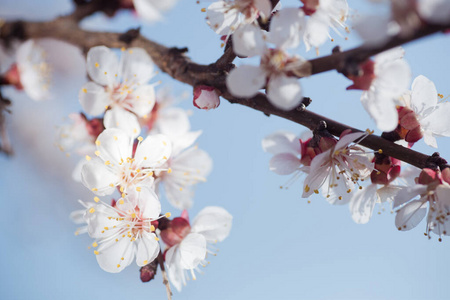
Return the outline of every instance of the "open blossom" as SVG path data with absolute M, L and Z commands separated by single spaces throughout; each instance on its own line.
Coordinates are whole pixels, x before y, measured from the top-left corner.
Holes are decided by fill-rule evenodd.
M 90 49 L 87 55 L 87 70 L 90 77 L 93 81 L 86 83 L 81 89 L 79 93 L 79 100 L 85 112 L 90 115 L 96 116 L 102 114 L 107 110 L 104 116 L 104 124 L 106 128 L 119 128 L 125 130 L 135 137 L 139 136 L 140 128 L 137 117 L 142 117 L 148 114 L 152 109 L 155 103 L 155 95 L 153 85 L 146 84 L 154 75 L 153 70 L 154 64 L 150 57 L 144 49 L 140 48 L 132 48 L 122 51 L 121 60 L 119 61 L 115 53 L 105 46 L 98 46 Z
M 394 209 L 398 209 L 395 221 L 396 227 L 400 230 L 409 230 L 417 226 L 426 215 L 427 217 L 426 235 L 428 235 L 431 231 L 439 236 L 441 242 L 441 235 L 450 235 L 450 184 L 450 170 L 447 168 L 441 171 L 424 168 L 417 179 L 417 185 L 406 187 L 397 193 L 394 204 Z M 419 195 L 420 199 L 414 199 Z M 427 205 L 428 207 L 428 215 L 427 212 Z
M 160 21 L 163 17 L 161 13 L 170 9 L 175 5 L 178 0 L 163 0 L 165 1 L 157 0 L 121 0 L 121 5 L 125 7 L 134 7 L 139 17 L 140 17 L 146 21 L 151 22 Z
M 161 231 L 161 238 L 170 248 L 166 251 L 165 256 L 169 279 L 178 291 L 181 291 L 182 285 L 186 285 L 187 275 L 188 270 L 195 281 L 194 269 L 198 271 L 198 264 L 204 265 L 208 252 L 214 254 L 212 251 L 207 249 L 207 244 L 214 244 L 222 241 L 228 236 L 231 229 L 232 221 L 232 217 L 224 208 L 211 206 L 205 208 L 198 213 L 191 226 L 188 221 L 187 217 L 183 217 L 175 218 L 167 229 Z
M 341 136 L 340 140 L 330 149 L 314 157 L 311 163 L 310 172 L 304 182 L 304 189 L 302 197 L 304 198 L 308 197 L 314 193 L 318 194 L 321 188 L 324 195 L 331 204 L 344 204 L 348 202 L 355 185 L 359 180 L 369 176 L 373 169 L 373 165 L 360 146 L 350 145 L 352 143 L 363 137 L 365 133 L 359 132 L 351 133 Z
M 365 109 L 375 121 L 378 128 L 383 131 L 392 131 L 398 126 L 398 113 L 396 107 L 397 102 L 401 95 L 407 90 L 411 76 L 411 72 L 407 63 L 402 59 L 404 52 L 402 48 L 395 48 L 374 56 L 374 61 L 369 60 L 361 66 L 362 76 L 349 76 L 355 83 L 346 89 L 362 89 L 364 91 L 361 97 L 361 101 Z
M 450 6 L 450 2 L 446 0 L 418 0 L 417 7 L 418 12 L 421 18 L 422 18 L 427 22 L 433 24 L 449 24 Z
M 172 146 L 169 139 L 163 135 L 156 135 L 148 136 L 145 140 L 141 137 L 134 153 L 133 150 L 133 139 L 126 133 L 119 129 L 105 129 L 98 137 L 96 141 L 97 150 L 95 153 L 97 157 L 93 158 L 87 157 L 88 161 L 82 168 L 82 183 L 97 195 L 101 196 L 112 194 L 118 187 L 122 193 L 126 193 L 130 190 L 134 190 L 139 191 L 143 188 L 151 188 L 154 181 L 153 172 L 163 170 L 162 165 L 170 158 Z
M 205 182 L 212 168 L 212 160 L 208 153 L 196 146 L 190 147 L 201 132 L 196 132 L 195 134 L 189 133 L 182 137 L 172 140 L 172 147 L 173 151 L 171 156 L 162 167 L 168 169 L 170 172 L 156 172 L 157 180 L 156 184 L 160 184 L 164 189 L 167 199 L 172 206 L 181 210 L 188 209 L 192 206 L 195 186 L 200 182 Z
M 303 38 L 307 51 L 312 47 L 317 48 L 320 46 L 330 38 L 329 29 L 331 27 L 335 31 L 339 33 L 338 28 L 344 29 L 348 28 L 345 24 L 348 14 L 348 5 L 346 0 L 302 0 L 304 5 L 302 8 L 306 15 L 310 16 L 306 23 L 305 33 Z
M 302 98 L 302 90 L 298 79 L 293 75 L 306 66 L 304 61 L 301 57 L 295 56 L 290 56 L 284 49 L 297 47 L 301 39 L 301 33 L 304 28 L 304 13 L 300 10 L 295 8 L 281 9 L 271 20 L 269 36 L 268 40 L 276 45 L 276 49 L 267 47 L 261 31 L 257 26 L 251 25 L 242 26 L 237 30 L 233 36 L 233 47 L 235 52 L 239 55 L 248 56 L 261 55 L 260 66 L 243 65 L 232 70 L 227 78 L 227 85 L 233 95 L 240 97 L 251 97 L 257 94 L 259 90 L 266 86 L 268 99 L 274 105 L 282 109 L 288 110 L 297 106 L 300 102 Z
M 268 19 L 272 10 L 272 6 L 270 0 L 227 0 L 223 1 L 217 1 L 212 3 L 207 9 L 207 21 L 210 27 L 218 34 L 228 36 L 232 34 L 238 27 L 242 25 L 254 23 L 260 15 L 264 20 Z
M 44 48 L 40 46 L 39 41 L 33 40 L 28 40 L 20 45 L 17 49 L 16 54 L 16 63 L 3 75 L 3 79 L 9 84 L 14 85 L 17 89 L 22 90 L 22 88 L 31 99 L 38 101 L 48 99 L 50 98 L 51 68 L 47 60 L 47 56 Z
M 409 142 L 416 142 L 423 136 L 426 144 L 433 147 L 437 148 L 435 136 L 450 136 L 450 120 L 448 117 L 450 114 L 450 103 L 446 102 L 438 103 L 438 94 L 434 83 L 424 76 L 420 75 L 413 81 L 411 93 L 404 94 L 402 98 L 404 106 L 400 107 L 399 120 L 399 127 L 397 130 L 402 138 Z
M 75 212 L 72 216 L 79 215 L 75 220 L 78 224 L 81 218 L 88 225 L 82 229 L 88 233 L 90 237 L 95 239 L 92 245 L 98 263 L 101 268 L 107 272 L 116 273 L 121 271 L 133 262 L 135 257 L 138 266 L 143 266 L 153 261 L 159 253 L 160 249 L 158 239 L 154 233 L 155 229 L 151 222 L 157 220 L 161 211 L 160 203 L 156 195 L 152 190 L 144 189 L 139 192 L 135 191 L 122 198 L 113 206 L 107 204 L 95 198 L 96 203 L 90 203 L 86 204 L 80 201 L 86 208 L 82 216 L 79 212 Z M 127 203 L 126 206 L 120 207 L 117 203 Z

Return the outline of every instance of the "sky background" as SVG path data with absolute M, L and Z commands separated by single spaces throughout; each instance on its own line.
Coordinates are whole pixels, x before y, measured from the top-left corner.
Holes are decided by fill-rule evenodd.
M 430 241 L 424 236 L 425 222 L 408 232 L 398 232 L 394 224 L 395 215 L 377 208 L 372 220 L 366 226 L 353 223 L 347 206 L 331 206 L 321 197 L 311 198 L 311 204 L 301 197 L 302 181 L 297 181 L 287 190 L 279 189 L 289 178 L 270 173 L 268 166 L 271 156 L 261 150 L 261 139 L 281 128 L 298 134 L 305 130 L 301 126 L 273 116 L 269 117 L 245 107 L 222 102 L 219 108 L 213 111 L 201 111 L 192 106 L 192 99 L 190 95 L 180 106 L 193 111 L 191 119 L 193 130 L 204 130 L 197 143 L 213 157 L 214 168 L 206 183 L 198 185 L 191 217 L 207 205 L 222 206 L 234 216 L 231 235 L 218 246 L 219 255 L 208 259 L 211 263 L 195 281 L 190 281 L 180 294 L 175 290 L 173 299 L 421 299 L 434 300 L 450 298 L 448 282 L 450 262 L 448 238 L 439 243 L 434 235 Z M 0 222 L 0 299 L 140 299 L 164 299 L 166 294 L 160 273 L 152 283 L 143 284 L 139 279 L 139 268 L 133 263 L 120 274 L 110 274 L 101 270 L 88 246 L 92 242 L 88 235 L 74 237 L 76 226 L 68 218 L 70 212 L 81 208 L 76 199 L 92 200 L 93 194 L 70 178 L 76 159 L 67 157 L 54 146 L 55 129 L 69 113 L 80 111 L 77 92 L 86 79 L 83 73 L 83 62 L 76 52 L 67 55 L 64 69 L 71 74 L 59 77 L 55 99 L 38 103 L 11 89 L 4 89 L 5 94 L 13 100 L 12 113 L 8 118 L 8 128 L 16 154 L 11 159 L 0 155 L 0 202 L 4 210 Z M 206 24 L 201 9 L 210 3 L 181 0 L 162 22 L 151 25 L 142 24 L 143 35 L 167 46 L 189 47 L 189 56 L 196 62 L 210 64 L 221 55 L 220 39 Z M 351 81 L 332 71 L 301 80 L 305 95 L 313 99 L 311 110 L 360 129 L 375 128 L 374 123 L 362 108 L 359 99 L 361 92 L 344 90 Z M 425 75 L 435 83 L 439 93 L 449 96 L 450 42 L 444 35 L 436 35 L 405 46 L 407 60 L 411 65 L 413 76 Z M 72 7 L 70 0 L 49 1 L 0 0 L 0 17 L 8 19 L 46 20 L 71 11 Z M 141 25 L 131 12 L 121 12 L 111 20 L 97 13 L 81 23 L 87 29 L 122 31 Z M 362 1 L 349 1 L 352 16 L 384 10 L 378 6 Z M 347 50 L 361 42 L 351 36 L 348 41 L 335 35 L 335 43 L 330 42 L 321 49 L 321 54 L 328 54 L 336 44 Z M 192 89 L 161 74 L 156 77 L 172 89 L 174 95 L 191 94 Z M 442 138 L 437 141 L 442 157 L 450 159 L 449 140 Z M 436 151 L 419 141 L 413 148 L 428 154 Z M 173 217 L 180 213 L 162 199 L 162 210 L 172 212 Z M 298 53 L 308 58 L 316 56 L 300 47 Z

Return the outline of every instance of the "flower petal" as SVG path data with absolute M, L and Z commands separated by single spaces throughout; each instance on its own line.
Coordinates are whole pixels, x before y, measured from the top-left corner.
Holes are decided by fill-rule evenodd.
M 294 134 L 289 132 L 283 131 L 279 131 L 265 137 L 262 141 L 262 147 L 264 151 L 272 154 L 287 153 L 291 153 L 295 155 L 300 154 L 300 143 L 298 137 Z
M 119 69 L 119 64 L 118 59 L 116 55 L 113 51 L 108 48 L 104 46 L 98 46 L 90 49 L 87 55 L 87 63 L 86 67 L 90 78 L 98 84 L 104 86 L 112 86 L 115 81 L 115 77 Z
M 262 31 L 259 26 L 253 24 L 247 24 L 239 27 L 232 36 L 233 42 L 233 49 L 236 54 L 242 56 L 250 56 L 261 55 L 265 52 L 266 47 Z
M 158 256 L 160 249 L 159 244 L 156 239 L 157 238 L 155 234 L 144 231 L 142 231 L 142 237 L 137 240 L 137 244 L 136 261 L 137 265 L 141 267 L 153 261 Z
M 299 105 L 302 99 L 302 91 L 301 86 L 297 78 L 285 76 L 286 75 L 281 75 L 277 76 L 271 76 L 268 85 L 268 93 L 267 91 L 268 100 L 275 106 L 281 109 L 285 110 L 289 110 L 294 108 Z
M 81 173 L 81 179 L 83 184 L 97 195 L 102 196 L 111 194 L 116 190 L 115 186 L 119 179 L 118 176 L 114 170 L 108 166 L 106 166 L 99 158 L 95 158 L 83 165 Z
M 160 166 L 166 162 L 170 156 L 172 151 L 171 143 L 167 136 L 160 134 L 149 136 L 140 143 L 136 150 L 135 159 L 141 168 L 152 168 Z
M 276 154 L 270 161 L 269 166 L 270 170 L 280 175 L 287 175 L 291 174 L 297 170 L 301 166 L 300 161 L 297 156 L 290 153 L 279 153 L 281 154 Z
M 109 95 L 105 92 L 105 88 L 91 81 L 83 85 L 79 93 L 79 100 L 82 107 L 85 112 L 90 115 L 95 116 L 102 114 L 105 112 L 107 106 L 111 105 L 111 101 L 108 96 Z
M 207 242 L 213 243 L 222 241 L 228 236 L 232 226 L 232 221 L 233 217 L 230 213 L 221 207 L 211 206 L 210 207 L 206 207 L 199 212 L 192 223 L 191 232 L 195 232 L 200 234 L 205 237 Z
M 226 82 L 229 89 L 232 94 L 238 97 L 251 97 L 257 94 L 260 89 L 265 85 L 266 79 L 266 73 L 259 67 L 247 65 L 243 65 L 232 70 L 227 77 Z
M 100 153 L 100 157 L 105 161 L 109 161 L 117 166 L 122 160 L 126 161 L 129 156 L 131 159 L 132 147 L 133 145 L 129 135 L 124 131 L 120 129 L 114 128 L 108 128 L 103 131 L 98 137 L 96 141 L 97 149 Z
M 180 266 L 185 269 L 194 269 L 201 261 L 205 259 L 206 255 L 206 238 L 201 234 L 192 232 L 186 236 L 179 245 L 180 257 Z
M 112 109 L 108 110 L 105 114 L 103 122 L 106 129 L 116 128 L 121 130 L 125 132 L 133 140 L 140 134 L 141 130 L 140 125 L 136 116 L 136 115 L 130 112 L 119 107 L 113 107 Z
M 154 70 L 154 64 L 151 58 L 148 54 L 146 50 L 142 48 L 130 48 L 122 52 L 122 56 L 121 77 L 125 82 L 129 81 L 135 84 L 142 85 L 147 83 L 154 75 L 153 68 Z
M 155 104 L 156 99 L 153 85 L 142 85 L 135 90 L 131 95 L 136 98 L 133 100 L 129 109 L 139 117 L 143 117 L 151 112 Z
M 370 219 L 372 215 L 373 211 L 377 198 L 377 184 L 372 184 L 355 193 L 350 201 L 349 208 L 353 219 L 356 223 L 361 224 L 366 224 Z
M 303 12 L 300 8 L 285 8 L 277 12 L 272 18 L 270 24 L 269 41 L 275 44 L 279 48 L 294 48 L 298 46 L 304 33 L 306 25 L 305 17 Z
M 130 241 L 130 238 L 126 237 L 122 237 L 124 238 L 119 238 L 117 242 L 113 239 L 101 244 L 97 250 L 99 254 L 95 256 L 100 267 L 107 272 L 113 273 L 117 273 L 121 271 L 126 267 L 132 263 L 135 253 L 136 244 Z
M 425 216 L 427 211 L 426 206 L 428 201 L 419 200 L 415 200 L 410 202 L 398 211 L 395 220 L 395 226 L 400 230 L 409 230 L 417 226 L 422 220 Z

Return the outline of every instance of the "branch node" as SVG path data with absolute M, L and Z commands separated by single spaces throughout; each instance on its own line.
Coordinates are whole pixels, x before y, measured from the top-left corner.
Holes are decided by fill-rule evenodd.
M 128 31 L 120 35 L 118 39 L 119 39 L 119 41 L 123 42 L 128 45 L 129 45 L 140 35 L 140 31 L 141 27 L 136 27 L 138 28 L 128 30 Z

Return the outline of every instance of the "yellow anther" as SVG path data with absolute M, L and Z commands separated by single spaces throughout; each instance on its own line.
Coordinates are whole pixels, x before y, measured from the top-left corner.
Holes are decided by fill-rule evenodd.
M 94 248 L 98 246 L 97 242 L 95 242 L 92 244 L 92 248 L 93 246 Z
M 97 146 L 100 146 L 101 142 L 98 140 L 96 140 L 95 143 Z
M 143 141 L 143 137 L 141 136 L 140 136 L 136 139 L 138 139 L 138 141 L 142 142 Z
M 141 191 L 141 187 L 136 187 L 136 191 L 139 192 Z
M 84 88 L 81 90 L 85 93 L 87 93 L 87 89 L 85 88 Z
M 131 54 L 133 53 L 133 50 L 131 50 L 127 51 Z
M 114 184 L 112 183 L 109 184 L 110 187 L 114 187 Z
M 122 198 L 125 198 L 127 196 L 125 195 L 127 194 L 123 193 L 121 194 Z
M 109 230 L 109 228 L 108 227 L 104 227 L 105 230 Z
M 172 213 L 169 212 L 165 213 L 165 217 L 168 218 L 172 217 L 171 216 L 171 214 Z
M 99 63 L 97 61 L 95 64 L 96 69 L 97 68 L 99 67 Z
M 206 8 L 202 8 L 201 11 L 202 12 L 206 12 Z
M 126 50 L 124 46 L 123 48 L 122 46 L 121 51 L 125 51 Z
M 167 143 L 164 141 L 162 142 L 164 146 L 167 146 Z
M 94 201 L 97 203 L 101 200 L 97 197 L 94 197 Z
M 148 264 L 148 260 L 144 260 L 143 263 L 143 264 L 147 265 L 145 264 Z
M 98 156 L 100 156 L 100 151 L 96 150 L 98 151 L 95 151 L 95 155 Z
M 77 231 L 74 233 L 76 237 L 77 236 L 80 234 L 79 231 Z
M 319 194 L 319 192 L 316 188 L 314 191 L 315 194 Z
M 104 74 L 107 75 L 107 72 L 105 70 Z
M 104 164 L 106 165 L 110 165 L 110 161 L 105 161 Z
M 121 260 L 124 260 L 124 257 L 122 257 Z
M 120 192 L 123 193 L 124 192 L 124 188 L 122 187 L 120 187 Z
M 92 206 L 89 211 L 90 213 L 94 213 L 95 211 L 95 210 Z
M 96 249 L 94 252 L 95 255 L 98 255 L 99 253 Z
M 136 172 L 139 173 L 142 171 L 140 169 L 136 169 Z
M 120 199 L 119 202 L 120 205 L 123 205 L 124 204 L 124 200 L 122 199 Z
M 170 174 L 171 172 L 172 174 L 172 169 L 170 167 L 167 172 Z
M 153 172 L 149 172 L 147 175 L 148 177 L 153 176 Z
M 85 156 L 85 157 L 87 161 L 90 161 L 91 159 L 92 158 L 88 155 Z
M 118 263 L 117 268 L 120 268 L 120 264 L 119 265 Z
M 154 225 L 151 225 L 150 230 L 151 231 L 155 231 L 155 229 Z
M 157 237 L 154 238 L 156 239 L 154 240 L 159 241 L 159 238 Z
M 347 193 L 350 193 L 351 191 L 351 189 L 349 189 L 348 188 Z
M 179 191 L 182 191 L 184 189 L 181 187 L 180 186 Z
M 304 190 L 306 193 L 310 191 L 310 188 L 307 184 L 304 189 Z
M 339 196 L 338 199 L 341 200 L 342 200 L 342 196 Z
M 382 154 L 383 152 L 382 148 L 381 150 L 380 148 L 378 151 L 379 154 Z
M 147 157 L 144 157 L 144 160 L 147 160 Z
M 132 213 L 131 216 L 132 218 L 136 218 L 136 214 L 134 213 Z
M 162 159 L 167 160 L 167 157 L 165 156 L 162 157 L 164 158 Z
M 118 138 L 119 137 L 115 136 L 113 137 L 116 142 L 118 139 Z

